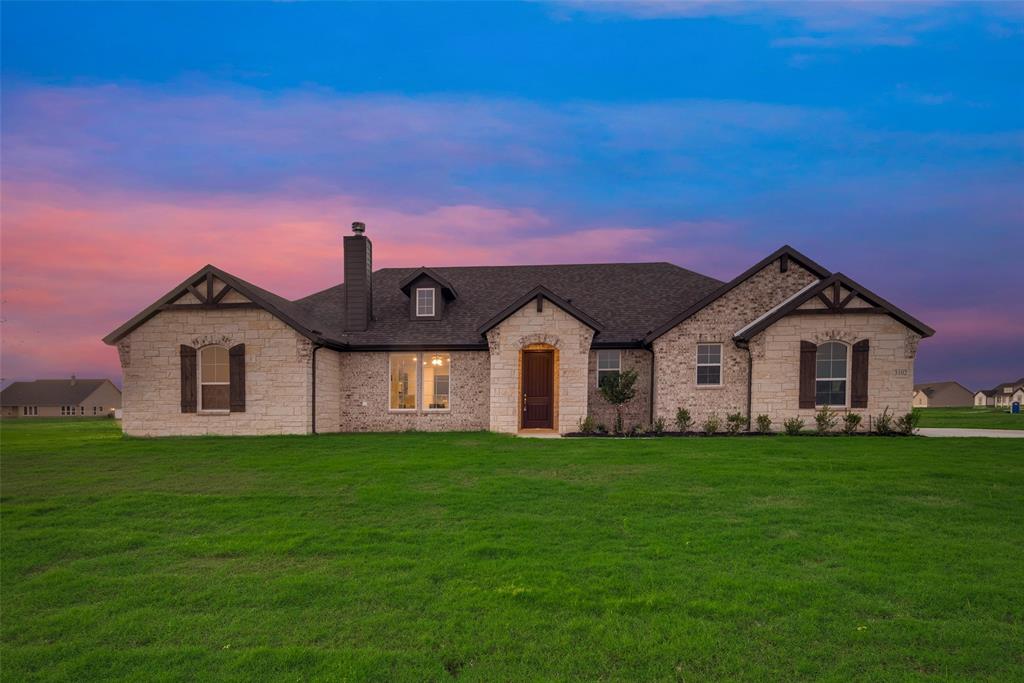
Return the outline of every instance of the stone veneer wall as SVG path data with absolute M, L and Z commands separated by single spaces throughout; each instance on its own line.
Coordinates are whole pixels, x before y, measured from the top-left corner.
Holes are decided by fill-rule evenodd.
M 341 353 L 325 348 L 321 348 L 316 351 L 316 433 L 325 433 L 341 431 L 340 421 L 341 417 Z
M 815 409 L 799 409 L 799 342 L 805 340 L 820 344 L 834 339 L 850 344 L 865 339 L 869 340 L 868 407 L 853 410 L 864 415 L 862 429 L 868 429 L 868 416 L 877 416 L 887 407 L 897 416 L 910 411 L 913 391 L 913 365 L 920 336 L 889 316 L 881 313 L 853 315 L 789 315 L 756 336 L 750 344 L 754 359 L 752 387 L 752 415 L 766 414 L 773 420 L 773 429 L 780 430 L 785 419 L 799 416 L 812 428 Z
M 668 429 L 674 429 L 675 414 L 679 407 L 687 408 L 698 427 L 712 413 L 724 420 L 726 414 L 738 411 L 745 414 L 747 406 L 747 352 L 736 347 L 731 338 L 736 332 L 818 278 L 791 259 L 786 273 L 780 272 L 780 262 L 776 260 L 717 300 L 657 339 L 653 343 L 656 380 L 655 393 L 655 417 L 665 418 Z M 713 387 L 697 386 L 696 381 L 696 352 L 698 343 L 720 343 L 722 347 L 722 385 Z
M 650 407 L 650 375 L 652 355 L 649 351 L 642 349 L 621 349 L 621 367 L 623 371 L 631 369 L 636 371 L 638 375 L 636 384 L 637 392 L 636 397 L 623 407 L 623 423 L 626 430 L 635 425 L 647 426 L 651 422 Z M 615 420 L 615 408 L 605 400 L 598 389 L 597 378 L 597 350 L 592 350 L 589 355 L 588 400 L 588 414 L 597 422 L 609 429 L 613 428 Z M 672 429 L 671 422 L 666 427 Z
M 219 310 L 169 310 L 160 313 L 134 330 L 118 344 L 124 378 L 122 427 L 126 434 L 141 436 L 216 434 L 262 434 L 307 433 L 310 428 L 310 342 L 267 312 L 255 309 L 223 309 Z M 180 368 L 179 345 L 203 346 L 210 343 L 222 343 L 229 346 L 244 342 L 246 346 L 246 411 L 226 414 L 182 413 L 180 406 Z
M 389 377 L 388 352 L 344 352 L 339 354 L 340 431 L 401 431 L 410 430 L 433 431 L 487 430 L 489 424 L 490 368 L 487 351 L 451 351 L 450 400 L 451 410 L 447 412 L 389 412 Z
M 522 348 L 537 344 L 548 345 L 558 349 L 555 382 L 557 401 L 555 410 L 556 428 L 559 433 L 576 431 L 579 421 L 587 415 L 590 348 L 594 331 L 549 301 L 544 301 L 543 311 L 538 312 L 532 300 L 487 333 L 490 355 L 490 429 L 497 432 L 516 433 L 520 427 L 520 359 Z

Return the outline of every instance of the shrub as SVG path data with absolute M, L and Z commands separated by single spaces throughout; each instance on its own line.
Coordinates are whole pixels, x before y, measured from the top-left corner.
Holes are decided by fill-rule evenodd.
M 748 420 L 740 411 L 727 415 L 726 420 L 726 432 L 731 435 L 735 435 L 748 424 Z
M 875 421 L 875 430 L 878 435 L 888 435 L 892 433 L 893 429 L 893 416 L 888 407 L 886 407 L 881 415 Z
M 842 430 L 845 434 L 850 435 L 854 433 L 860 425 L 862 421 L 861 415 L 857 413 L 847 412 L 843 417 L 843 423 Z
M 906 435 L 912 435 L 917 427 L 919 420 L 919 414 L 912 411 L 896 419 L 895 424 L 897 431 Z
M 693 421 L 689 411 L 684 408 L 678 408 L 675 419 L 677 429 L 681 432 L 686 432 L 690 430 L 693 425 Z
M 595 431 L 598 433 L 603 434 L 607 433 L 607 426 L 603 423 L 597 423 L 595 426 Z
M 836 425 L 838 421 L 838 413 L 829 406 L 824 406 L 816 412 L 815 417 L 816 427 L 819 434 L 824 434 L 830 432 Z
M 659 417 L 652 423 L 650 431 L 654 435 L 658 436 L 662 435 L 665 431 L 666 427 L 666 423 L 664 419 Z
M 756 428 L 759 433 L 768 433 L 771 431 L 772 419 L 767 415 L 761 414 L 756 417 Z
M 627 370 L 619 373 L 606 375 L 602 380 L 599 389 L 603 398 L 615 407 L 616 413 L 615 430 L 617 434 L 622 434 L 622 407 L 636 396 L 637 390 L 635 386 L 638 376 L 636 370 Z
M 645 432 L 644 428 L 639 424 L 633 424 L 625 434 L 625 436 L 632 437 L 637 437 L 642 436 Z
M 785 420 L 783 424 L 786 434 L 791 435 L 799 435 L 804 427 L 804 421 L 799 418 L 790 418 Z
M 583 434 L 592 434 L 595 430 L 595 423 L 594 418 L 588 415 L 578 421 L 578 431 Z
M 720 420 L 716 415 L 712 414 L 706 419 L 702 425 L 702 430 L 706 435 L 711 435 L 717 432 L 720 426 Z

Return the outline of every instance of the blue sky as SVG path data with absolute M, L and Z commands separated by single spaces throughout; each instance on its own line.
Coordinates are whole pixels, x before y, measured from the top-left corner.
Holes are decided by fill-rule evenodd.
M 866 3 L 645 3 L 407 4 L 3 3 L 4 377 L 117 371 L 116 354 L 97 339 L 204 262 L 212 262 L 287 295 L 299 296 L 338 281 L 340 233 L 352 219 L 367 220 L 379 265 L 638 260 L 667 260 L 725 279 L 787 242 L 834 270 L 843 271 L 936 327 L 939 333 L 920 347 L 917 377 L 926 380 L 954 378 L 976 388 L 1024 375 L 1019 349 L 1024 330 L 1020 266 L 1024 235 L 1024 4 Z M 95 294 L 88 306 L 66 297 L 67 288 Z

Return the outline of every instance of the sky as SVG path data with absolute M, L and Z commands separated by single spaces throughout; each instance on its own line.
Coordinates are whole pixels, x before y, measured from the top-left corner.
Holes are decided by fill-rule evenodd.
M 121 377 L 116 351 L 99 340 L 207 262 L 292 299 L 341 281 L 341 239 L 355 220 L 365 221 L 377 267 L 666 260 L 726 281 L 785 243 L 837 273 L 841 271 L 938 330 L 920 345 L 916 366 L 918 381 L 955 379 L 974 390 L 1024 376 L 1024 274 L 1024 3 L 638 3 L 325 4 L 321 3 L 1 3 L 0 268 L 2 381 L 48 377 Z

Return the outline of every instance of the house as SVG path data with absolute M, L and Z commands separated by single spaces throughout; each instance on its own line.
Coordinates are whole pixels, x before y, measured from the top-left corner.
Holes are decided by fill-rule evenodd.
M 338 431 L 465 430 L 572 432 L 586 415 L 610 426 L 615 411 L 601 398 L 597 385 L 604 374 L 636 370 L 639 392 L 625 412 L 626 426 L 662 419 L 670 426 L 679 407 L 687 407 L 698 424 L 712 414 L 770 415 L 777 429 L 790 416 L 811 420 L 816 408 L 825 405 L 866 414 L 909 411 L 917 344 L 934 330 L 847 276 L 831 272 L 788 245 L 781 248 L 726 283 L 667 263 L 635 263 L 520 266 L 373 268 L 372 244 L 362 223 L 343 239 L 343 283 L 294 301 L 284 298 L 208 264 L 103 339 L 118 349 L 124 376 L 123 431 L 135 435 L 308 433 Z
M 969 407 L 975 404 L 975 396 L 971 391 L 954 381 L 915 384 L 912 399 L 912 406 L 916 408 L 937 407 Z
M 52 379 L 14 382 L 0 393 L 0 409 L 4 418 L 23 417 L 58 417 L 87 416 L 106 417 L 122 406 L 122 392 L 108 379 L 78 379 L 73 375 L 68 379 Z
M 977 391 L 974 398 L 974 406 L 990 406 L 1008 408 L 1015 402 L 1024 404 L 1024 376 L 1015 381 L 1002 383 L 990 390 Z

